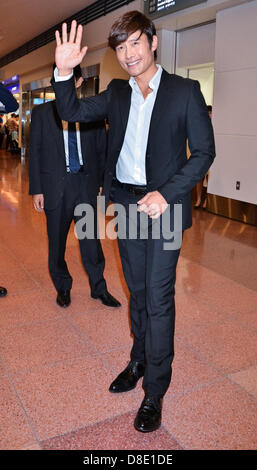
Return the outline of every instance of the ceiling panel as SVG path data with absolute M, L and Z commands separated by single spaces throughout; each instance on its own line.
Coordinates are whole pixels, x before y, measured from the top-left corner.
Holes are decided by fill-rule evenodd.
M 0 31 L 0 57 L 4 56 L 8 53 L 22 45 L 33 38 L 77 12 L 85 8 L 95 2 L 95 0 L 7 0 L 1 0 Z

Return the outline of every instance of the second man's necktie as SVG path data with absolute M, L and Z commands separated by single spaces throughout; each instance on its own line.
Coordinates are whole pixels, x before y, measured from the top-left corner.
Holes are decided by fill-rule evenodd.
M 77 144 L 76 123 L 70 123 L 69 121 L 68 126 L 68 138 L 69 158 L 69 168 L 72 173 L 76 173 L 80 170 L 80 166 L 78 150 Z

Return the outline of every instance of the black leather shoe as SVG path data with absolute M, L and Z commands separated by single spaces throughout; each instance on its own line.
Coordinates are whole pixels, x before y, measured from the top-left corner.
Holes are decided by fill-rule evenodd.
M 69 306 L 71 302 L 70 295 L 70 290 L 66 289 L 68 290 L 62 290 L 58 291 L 57 299 L 56 300 L 58 305 L 62 307 L 67 307 Z
M 121 305 L 121 303 L 117 300 L 107 291 L 103 293 L 98 295 L 92 294 L 91 295 L 92 298 L 96 299 L 100 299 L 104 305 L 111 307 L 120 307 Z
M 134 422 L 134 426 L 138 431 L 148 433 L 146 432 L 151 432 L 156 430 L 160 427 L 161 423 L 161 419 L 162 399 L 155 396 L 146 395 L 140 407 Z
M 113 393 L 120 393 L 129 391 L 135 388 L 138 381 L 140 377 L 144 375 L 145 368 L 143 364 L 134 361 L 130 361 L 128 365 L 124 371 L 122 371 L 112 383 L 109 388 L 109 391 Z
M 7 294 L 7 289 L 3 287 L 0 287 L 0 297 L 5 297 Z

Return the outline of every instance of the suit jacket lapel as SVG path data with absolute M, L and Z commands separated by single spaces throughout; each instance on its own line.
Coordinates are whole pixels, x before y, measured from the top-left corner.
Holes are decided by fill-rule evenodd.
M 64 144 L 63 131 L 62 122 L 58 114 L 55 101 L 53 101 L 52 104 L 51 112 L 49 114 L 49 122 L 48 120 L 50 130 L 49 131 L 54 134 L 55 139 L 57 144 L 58 152 L 61 157 L 63 161 L 64 167 L 65 165 L 65 156 L 64 158 L 65 152 Z
M 161 117 L 165 114 L 165 110 L 167 106 L 170 106 L 170 94 L 173 92 L 170 88 L 170 74 L 163 70 L 161 79 L 155 102 L 153 110 L 150 124 L 149 135 L 149 139 L 154 136 L 154 132 Z M 129 116 L 130 107 L 131 103 L 131 97 L 132 89 L 127 81 L 125 85 L 120 91 L 119 96 L 119 103 L 120 107 L 121 119 L 124 131 L 124 135 L 126 129 Z
M 86 128 L 87 124 L 83 123 L 79 123 L 80 134 L 81 150 L 83 162 L 83 164 L 86 164 L 85 157 L 87 147 L 87 143 L 86 134 L 87 136 Z
M 149 139 L 154 136 L 154 132 L 157 127 L 159 121 L 161 117 L 165 116 L 165 111 L 167 106 L 171 107 L 170 106 L 170 92 L 168 80 L 171 76 L 164 70 L 163 70 L 158 90 L 155 102 L 153 109 L 150 123 L 149 134 Z M 168 97 L 169 94 L 169 99 Z
M 119 95 L 119 103 L 120 107 L 121 119 L 124 131 L 124 133 L 126 129 L 129 116 L 130 107 L 131 103 L 131 94 L 132 90 L 130 84 L 129 86 L 129 82 L 126 82 L 124 88 L 121 89 Z

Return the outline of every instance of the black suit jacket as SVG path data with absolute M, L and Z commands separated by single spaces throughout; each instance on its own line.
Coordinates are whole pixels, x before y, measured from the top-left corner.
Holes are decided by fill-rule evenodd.
M 44 205 L 46 209 L 54 209 L 59 203 L 62 197 L 64 189 L 66 170 L 66 166 L 62 123 L 57 111 L 56 106 L 56 102 L 52 101 L 41 105 L 33 109 L 31 121 L 29 152 L 29 194 L 44 194 Z M 106 157 L 106 134 L 104 121 L 85 124 L 80 124 L 81 147 L 85 171 L 83 173 L 91 202 L 95 205 L 99 188 L 103 183 L 103 176 Z
M 215 158 L 215 146 L 212 126 L 204 99 L 198 82 L 163 71 L 151 119 L 146 156 L 146 170 L 147 186 L 149 191 L 158 190 L 171 206 L 176 203 L 182 204 L 183 230 L 191 226 L 191 191 L 198 181 L 202 179 Z M 74 85 L 74 79 L 60 82 L 52 81 L 56 94 L 57 110 L 64 120 L 88 122 L 93 120 L 107 118 L 109 123 L 109 141 L 103 193 L 108 199 L 117 161 L 122 147 L 129 115 L 132 91 L 128 81 L 122 80 L 113 80 L 105 91 L 99 95 L 83 100 L 77 100 Z M 191 156 L 188 161 L 186 151 L 186 142 L 188 140 Z

